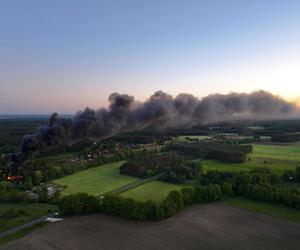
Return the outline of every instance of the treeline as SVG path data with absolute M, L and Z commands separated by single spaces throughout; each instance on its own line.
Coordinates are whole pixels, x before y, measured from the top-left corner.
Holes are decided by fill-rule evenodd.
M 160 203 L 149 200 L 145 201 L 146 202 L 137 201 L 131 198 L 127 198 L 112 194 L 107 194 L 101 199 L 94 196 L 81 193 L 63 197 L 59 203 L 59 208 L 62 213 L 66 215 L 73 215 L 94 213 L 101 212 L 107 214 L 114 215 L 133 220 L 150 221 L 156 221 L 166 219 L 172 217 L 186 206 L 191 204 L 207 202 L 219 200 L 222 198 L 222 193 L 219 185 L 212 184 L 204 187 L 195 188 L 191 187 L 184 188 L 179 191 L 171 191 L 165 199 Z
M 257 168 L 247 172 L 233 172 L 209 171 L 201 176 L 201 184 L 206 185 L 204 184 L 210 183 L 221 185 L 221 189 L 224 196 L 236 196 L 248 198 L 259 201 L 274 203 L 300 209 L 300 190 L 295 188 L 278 186 L 283 177 L 284 176 L 279 176 L 271 172 L 269 168 Z
M 77 155 L 68 156 L 61 158 L 50 157 L 36 158 L 24 163 L 23 166 L 18 167 L 17 175 L 23 176 L 23 184 L 24 189 L 28 190 L 35 186 L 45 183 L 49 181 L 69 175 L 79 171 L 109 163 L 133 158 L 137 158 L 145 154 L 152 154 L 157 151 L 153 150 L 131 150 L 124 153 L 117 153 L 113 155 L 103 155 L 97 159 L 93 159 L 89 161 L 83 161 L 79 159 Z M 0 178 L 5 178 L 8 174 L 9 168 L 1 174 Z
M 281 177 L 273 173 L 267 168 L 257 168 L 248 172 L 231 172 L 209 171 L 205 174 L 201 174 L 201 186 L 197 187 L 185 187 L 180 190 L 171 191 L 165 199 L 160 203 L 149 200 L 144 202 L 135 200 L 131 198 L 127 198 L 114 194 L 107 194 L 99 198 L 94 196 L 80 193 L 66 196 L 60 199 L 59 206 L 62 213 L 66 215 L 73 215 L 95 213 L 99 212 L 107 214 L 114 215 L 129 219 L 145 221 L 156 221 L 166 219 L 173 216 L 185 207 L 189 205 L 215 201 L 230 197 L 244 197 L 249 199 L 271 203 L 275 203 L 298 209 L 300 209 L 300 190 L 286 187 L 279 187 L 275 185 L 280 182 Z
M 167 182 L 178 184 L 180 184 L 186 182 L 186 180 L 191 180 L 203 173 L 203 170 L 201 162 L 195 161 L 187 161 L 179 165 L 171 166 L 164 175 L 160 177 L 160 180 Z
M 26 192 L 17 189 L 10 184 L 11 183 L 6 182 L 2 181 L 4 182 L 0 182 L 0 203 L 17 203 L 30 202 L 31 200 Z
M 160 180 L 167 182 L 175 183 L 179 184 L 192 179 L 202 173 L 202 166 L 201 162 L 188 160 L 181 156 L 177 154 L 171 153 L 166 154 L 150 154 L 137 157 L 126 162 L 120 167 L 120 174 L 124 174 L 144 178 L 153 176 L 162 173 L 166 173 L 160 177 Z
M 236 163 L 241 163 L 245 162 L 246 158 L 246 153 L 239 151 L 224 150 L 220 149 L 210 150 L 206 155 L 206 158 L 211 159 L 213 159 L 225 162 Z
M 44 185 L 34 189 L 34 191 L 30 192 L 31 193 L 25 191 L 23 186 L 19 184 L 20 185 L 15 185 L 15 184 L 3 181 L 1 182 L 0 183 L 0 203 L 28 203 L 35 202 L 36 200 L 40 203 L 51 203 L 55 204 L 58 202 L 59 198 L 59 193 L 57 192 L 54 194 L 49 196 L 47 187 Z
M 271 136 L 271 141 L 273 142 L 277 142 L 290 143 L 300 141 L 300 133 L 296 133 L 292 134 L 288 133 L 283 133 L 279 134 L 275 134 Z
M 130 133 L 126 133 L 128 134 L 123 134 L 117 135 L 108 139 L 104 140 L 104 143 L 110 143 L 114 144 L 120 142 L 120 143 L 129 144 L 151 144 L 153 143 L 162 144 L 166 141 L 171 139 L 171 137 L 166 135 L 163 135 L 158 133 L 154 134 L 150 134 Z
M 184 161 L 184 158 L 174 153 L 169 153 L 167 154 L 147 154 L 136 157 L 124 163 L 120 168 L 120 174 L 130 175 L 132 176 L 141 177 L 143 178 L 152 176 L 163 172 L 167 170 L 171 167 L 177 165 L 178 165 Z
M 166 146 L 164 150 L 169 151 L 173 151 L 177 152 L 197 158 L 202 157 L 210 159 L 214 159 L 226 162 L 241 163 L 245 161 L 247 154 L 252 152 L 252 145 L 232 145 L 226 144 L 205 142 L 205 143 L 200 142 L 198 143 L 171 143 Z

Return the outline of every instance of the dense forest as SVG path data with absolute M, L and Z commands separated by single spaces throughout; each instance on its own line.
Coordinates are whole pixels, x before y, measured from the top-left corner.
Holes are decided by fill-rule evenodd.
M 247 154 L 252 152 L 252 145 L 232 145 L 224 143 L 209 143 L 197 142 L 195 143 L 171 143 L 166 146 L 165 151 L 173 151 L 177 152 L 194 157 L 201 157 L 210 159 L 214 159 L 226 162 L 241 163 L 245 161 Z

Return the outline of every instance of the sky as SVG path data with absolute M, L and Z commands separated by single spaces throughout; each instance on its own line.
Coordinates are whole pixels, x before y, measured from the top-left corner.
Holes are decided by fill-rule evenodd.
M 262 89 L 283 97 L 288 100 L 298 100 L 300 95 L 300 1 L 278 0 L 194 0 L 34 0 L 0 0 L 0 114 L 40 114 L 56 112 L 65 114 L 72 113 L 85 107 L 97 108 L 108 105 L 107 98 L 112 92 L 127 93 L 142 101 L 159 89 L 174 95 L 183 92 L 202 97 L 212 93 L 249 92 Z

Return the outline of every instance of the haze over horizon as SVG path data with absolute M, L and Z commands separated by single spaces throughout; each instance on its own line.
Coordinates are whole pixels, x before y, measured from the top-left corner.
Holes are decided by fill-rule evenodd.
M 215 93 L 250 92 L 263 89 L 293 102 L 300 97 L 300 1 L 257 1 L 177 1 L 173 0 L 157 1 L 93 1 L 67 1 L 7 0 L 0 3 L 0 114 L 44 114 L 56 111 L 60 113 L 73 113 L 85 107 L 97 108 L 108 105 L 107 97 L 113 92 L 124 93 L 135 96 L 137 100 L 143 101 L 158 89 L 174 95 L 184 92 L 200 97 Z

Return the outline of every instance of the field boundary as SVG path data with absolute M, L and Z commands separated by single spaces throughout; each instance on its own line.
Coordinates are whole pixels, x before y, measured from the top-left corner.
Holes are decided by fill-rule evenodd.
M 0 233 L 0 238 L 2 238 L 14 233 L 16 233 L 23 230 L 35 225 L 39 223 L 40 223 L 44 222 L 47 218 L 51 218 L 55 217 L 55 214 L 47 214 L 49 215 L 42 216 L 34 219 L 28 222 L 15 227 L 9 229 Z
M 149 178 L 138 180 L 134 182 L 127 184 L 113 190 L 106 193 L 104 194 L 111 193 L 115 194 L 119 194 L 121 193 L 137 187 L 152 181 L 158 179 L 166 174 L 166 172 L 164 172 L 157 175 L 153 176 Z

